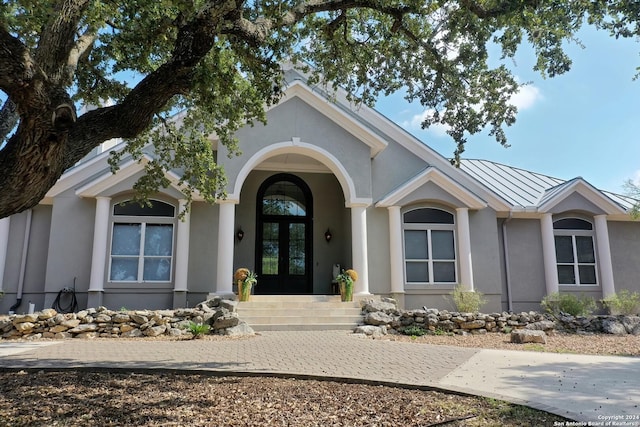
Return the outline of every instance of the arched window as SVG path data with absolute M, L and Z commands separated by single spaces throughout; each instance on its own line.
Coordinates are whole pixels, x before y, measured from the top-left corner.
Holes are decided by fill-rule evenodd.
M 594 241 L 594 236 L 593 225 L 589 222 L 579 218 L 563 218 L 555 221 L 553 225 L 557 266 L 558 281 L 559 285 L 581 285 L 592 286 L 597 285 L 597 274 Z
M 131 201 L 127 201 L 114 205 L 112 219 L 113 223 L 111 245 L 109 275 L 109 280 L 113 282 L 170 282 L 172 273 L 175 218 L 175 207 L 165 202 L 157 200 L 151 200 L 151 206 L 142 206 Z
M 403 225 L 405 272 L 406 282 L 417 284 L 443 284 L 456 283 L 456 258 L 454 226 L 455 227 L 454 215 L 446 211 L 435 208 L 422 208 L 405 212 L 403 216 Z

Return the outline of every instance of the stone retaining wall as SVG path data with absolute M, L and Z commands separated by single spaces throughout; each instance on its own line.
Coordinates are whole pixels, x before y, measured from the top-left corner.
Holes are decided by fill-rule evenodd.
M 374 335 L 390 333 L 401 333 L 406 329 L 412 327 L 419 327 L 432 333 L 483 334 L 489 332 L 501 332 L 506 333 L 516 329 L 542 330 L 547 332 L 557 330 L 575 333 L 601 333 L 622 335 L 627 334 L 640 335 L 640 316 L 597 316 L 577 317 L 562 315 L 555 318 L 550 315 L 536 312 L 525 312 L 517 314 L 504 312 L 487 314 L 479 313 L 461 313 L 435 309 L 409 310 L 399 310 L 395 300 L 388 298 L 384 298 L 379 301 L 363 301 L 363 313 L 365 325 L 357 328 L 355 333 L 364 333 L 368 335 Z
M 0 333 L 3 338 L 17 338 L 30 339 L 49 338 L 56 339 L 105 337 L 109 338 L 154 337 L 163 335 L 176 336 L 192 336 L 187 327 L 192 323 L 211 325 L 211 333 L 226 335 L 253 335 L 253 330 L 237 316 L 236 310 L 237 302 L 215 298 L 199 304 L 194 308 L 188 308 L 172 310 L 159 310 L 113 311 L 104 307 L 92 308 L 75 313 L 62 314 L 53 309 L 47 309 L 31 314 L 13 315 L 0 318 Z
M 548 319 L 544 314 L 533 312 L 514 314 L 505 312 L 488 314 L 478 313 L 466 313 L 452 312 L 445 310 L 430 309 L 414 310 L 399 310 L 394 299 L 384 298 L 380 301 L 368 301 L 363 304 L 364 329 L 355 332 L 365 333 L 369 330 L 376 331 L 366 326 L 385 327 L 383 333 L 401 333 L 409 327 L 419 327 L 426 331 L 434 333 L 479 334 L 484 334 L 488 332 L 508 332 L 513 329 L 527 328 L 547 331 L 555 329 L 554 322 Z

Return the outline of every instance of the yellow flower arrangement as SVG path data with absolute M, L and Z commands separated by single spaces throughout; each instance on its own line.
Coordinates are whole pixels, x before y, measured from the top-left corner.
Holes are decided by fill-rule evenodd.
M 353 301 L 353 287 L 354 283 L 358 278 L 357 272 L 351 268 L 347 270 L 343 270 L 340 274 L 337 275 L 336 280 L 340 285 L 341 297 L 342 301 Z
M 234 275 L 234 279 L 236 282 L 239 281 L 243 281 L 247 278 L 250 272 L 247 268 L 239 268 L 235 271 Z
M 251 293 L 252 287 L 257 284 L 257 275 L 253 272 L 246 268 L 238 268 L 234 274 L 234 279 L 238 286 L 238 294 L 240 301 L 248 301 Z
M 358 280 L 358 275 L 356 271 L 352 269 L 349 269 L 345 271 L 345 275 L 346 273 L 354 282 Z

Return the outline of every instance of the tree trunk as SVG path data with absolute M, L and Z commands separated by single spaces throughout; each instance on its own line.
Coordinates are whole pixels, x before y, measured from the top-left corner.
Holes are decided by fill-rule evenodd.
M 37 204 L 46 194 L 64 172 L 64 155 L 68 132 L 64 130 L 58 131 L 54 129 L 50 117 L 48 121 L 41 117 L 26 117 L 21 122 L 17 132 L 0 152 L 0 183 L 0 218 L 23 211 Z

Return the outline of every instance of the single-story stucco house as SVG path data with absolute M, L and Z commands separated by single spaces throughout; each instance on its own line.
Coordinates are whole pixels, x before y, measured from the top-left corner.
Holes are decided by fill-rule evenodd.
M 280 102 L 267 110 L 268 124 L 244 127 L 236 133 L 243 155 L 229 158 L 223 145 L 211 140 L 228 177 L 227 198 L 211 206 L 197 197 L 183 221 L 177 218 L 186 197 L 176 184 L 155 195 L 152 208 L 122 203 L 132 198 L 132 186 L 142 173 L 143 164 L 124 157 L 119 173 L 111 174 L 107 161 L 111 147 L 108 142 L 62 176 L 42 202 L 31 210 L 0 220 L 0 313 L 25 312 L 29 301 L 38 310 L 50 307 L 61 290 L 74 287 L 79 308 L 103 306 L 113 309 L 192 307 L 212 294 L 227 295 L 233 293 L 233 271 L 246 266 L 258 274 L 257 294 L 330 294 L 337 265 L 358 271 L 355 293 L 395 297 L 404 308 L 450 308 L 447 296 L 457 284 L 483 292 L 489 301 L 483 311 L 540 310 L 540 300 L 555 291 L 580 293 L 600 299 L 623 289 L 640 291 L 640 222 L 634 222 L 628 214 L 635 200 L 597 189 L 583 178 L 562 180 L 484 160 L 463 160 L 460 168 L 377 112 L 364 106 L 352 108 L 341 91 L 332 97 L 308 85 L 302 73 L 286 71 L 288 85 Z M 179 176 L 168 171 L 167 176 L 175 184 Z M 151 146 L 142 162 L 153 159 Z

